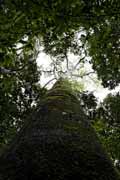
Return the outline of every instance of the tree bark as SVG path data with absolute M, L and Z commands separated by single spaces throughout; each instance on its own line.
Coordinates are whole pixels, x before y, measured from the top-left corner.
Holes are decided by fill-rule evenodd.
M 25 125 L 16 138 L 10 146 L 4 153 L 0 158 L 0 180 L 64 180 L 70 180 L 74 179 L 83 180 L 118 180 L 120 179 L 111 162 L 108 156 L 101 145 L 94 131 L 90 125 L 86 117 L 83 112 L 79 102 L 75 96 L 66 88 L 64 88 L 64 81 L 60 79 L 55 85 L 46 95 L 40 106 L 37 110 L 35 114 L 30 118 L 28 123 Z

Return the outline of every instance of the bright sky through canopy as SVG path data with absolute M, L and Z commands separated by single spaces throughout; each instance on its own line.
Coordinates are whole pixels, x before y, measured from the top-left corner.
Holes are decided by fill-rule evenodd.
M 113 90 L 108 90 L 108 88 L 103 88 L 103 87 L 98 79 L 96 74 L 91 74 L 87 76 L 82 77 L 84 78 L 79 77 L 79 75 L 86 73 L 86 74 L 93 71 L 90 64 L 88 63 L 82 64 L 78 72 L 75 68 L 73 71 L 72 70 L 73 66 L 78 62 L 78 57 L 73 55 L 74 54 L 69 54 L 69 58 L 70 72 L 67 73 L 66 76 L 73 79 L 74 80 L 76 80 L 81 83 L 84 84 L 84 89 L 90 91 L 92 91 L 99 101 L 101 101 L 105 98 L 108 93 L 113 93 L 120 90 L 120 87 L 117 87 Z M 37 61 L 39 68 L 43 71 L 40 82 L 41 82 L 42 87 L 43 86 L 48 82 L 55 77 L 55 76 L 49 73 L 52 69 L 52 67 L 53 59 L 49 58 L 51 57 L 47 55 L 43 52 L 41 52 L 38 57 Z M 61 69 L 63 72 L 66 68 L 66 62 L 64 61 L 61 66 L 62 66 Z M 55 80 L 54 80 L 49 83 L 47 87 L 49 88 L 54 84 Z M 71 70 L 73 75 L 72 77 L 71 75 L 70 77 Z M 48 71 L 48 73 L 44 73 L 44 71 Z M 78 77 L 77 75 L 78 73 Z M 57 77 L 57 74 L 56 75 Z

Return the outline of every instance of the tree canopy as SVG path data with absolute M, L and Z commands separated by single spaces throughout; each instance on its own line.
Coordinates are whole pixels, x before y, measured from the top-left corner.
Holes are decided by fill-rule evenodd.
M 15 49 L 17 43 L 21 43 L 25 46 L 31 46 L 32 42 L 35 37 L 39 39 L 41 43 L 44 47 L 45 52 L 51 54 L 56 57 L 56 61 L 58 57 L 61 59 L 65 58 L 69 50 L 80 55 L 83 51 L 91 56 L 91 62 L 93 65 L 93 69 L 98 73 L 98 77 L 102 80 L 104 86 L 106 87 L 113 88 L 119 84 L 120 77 L 119 56 L 119 42 L 120 36 L 119 32 L 120 24 L 120 13 L 119 15 L 120 3 L 116 0 L 112 1 L 108 0 L 98 0 L 94 1 L 78 0 L 74 1 L 62 0 L 56 1 L 54 0 L 50 1 L 48 0 L 44 1 L 24 0 L 26 1 L 18 0 L 17 1 L 11 0 L 3 0 L 0 4 L 1 9 L 0 14 L 0 22 L 1 26 L 0 30 L 1 38 L 0 36 L 1 48 L 1 58 L 6 54 L 6 49 L 9 48 Z M 75 36 L 76 32 L 79 32 L 80 37 L 76 39 Z M 23 41 L 26 36 L 28 39 L 27 41 Z

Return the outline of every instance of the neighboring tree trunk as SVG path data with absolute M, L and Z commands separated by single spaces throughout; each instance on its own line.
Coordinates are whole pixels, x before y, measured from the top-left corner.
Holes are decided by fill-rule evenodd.
M 64 86 L 64 80 L 59 80 L 55 85 L 46 95 L 43 101 L 35 114 L 24 127 L 18 135 L 15 140 L 5 153 L 1 156 L 0 161 L 0 180 L 66 180 L 73 180 L 71 179 L 80 180 L 118 180 L 119 178 L 111 162 L 101 146 L 95 133 L 91 126 L 89 124 L 86 117 L 83 112 L 79 102 L 75 96 Z

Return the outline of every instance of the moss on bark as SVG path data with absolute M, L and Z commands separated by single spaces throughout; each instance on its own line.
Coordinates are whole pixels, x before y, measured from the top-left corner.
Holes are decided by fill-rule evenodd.
M 41 180 L 69 180 L 73 179 L 86 180 L 118 180 L 120 179 L 113 166 L 109 158 L 105 152 L 98 139 L 94 131 L 89 124 L 86 117 L 83 112 L 76 97 L 68 90 L 64 89 L 64 85 L 63 81 L 57 84 L 47 93 L 43 101 L 35 114 L 34 118 L 30 118 L 31 122 L 26 125 L 21 131 L 16 139 L 8 149 L 0 158 L 0 180 L 34 180 L 32 179 Z

